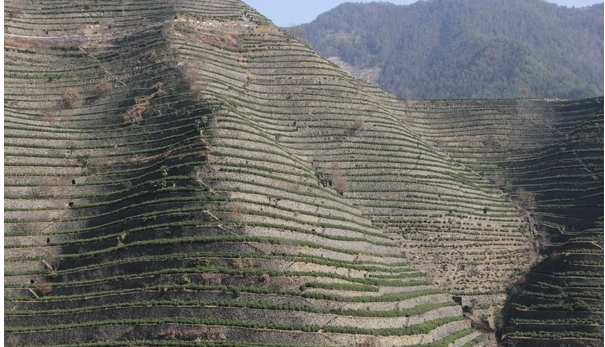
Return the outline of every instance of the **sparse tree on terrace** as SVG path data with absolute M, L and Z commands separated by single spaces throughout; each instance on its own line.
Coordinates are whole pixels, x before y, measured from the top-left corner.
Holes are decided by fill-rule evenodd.
M 341 168 L 339 164 L 335 163 L 336 164 L 333 164 L 330 170 L 330 178 L 333 184 L 334 188 L 339 194 L 344 195 L 344 193 L 348 192 L 348 185 L 342 176 L 342 172 Z
M 41 283 L 36 287 L 36 291 L 43 296 L 44 296 L 51 292 L 52 290 L 52 285 L 49 283 L 43 282 L 45 283 Z
M 188 89 L 192 89 L 197 91 L 201 91 L 201 89 L 196 83 L 200 79 L 200 74 L 199 70 L 189 64 L 190 63 L 185 62 L 183 63 L 179 63 L 178 68 L 186 85 Z

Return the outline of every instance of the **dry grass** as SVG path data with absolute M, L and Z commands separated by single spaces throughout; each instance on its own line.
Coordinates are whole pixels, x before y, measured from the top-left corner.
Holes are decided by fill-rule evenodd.
M 214 340 L 225 339 L 225 337 L 221 330 L 217 327 L 212 327 L 203 325 L 197 329 L 183 330 L 185 331 L 176 330 L 173 326 L 163 330 L 159 333 L 159 337 L 164 339 L 171 340 L 186 340 L 190 341 L 201 340 Z
M 367 338 L 362 342 L 357 342 L 355 346 L 356 347 L 374 347 L 378 346 L 376 338 Z
M 161 96 L 166 95 L 166 93 L 161 82 L 158 82 L 152 87 L 155 91 L 151 94 L 145 97 L 139 98 L 135 98 L 135 105 L 128 110 L 127 114 L 123 116 L 124 122 L 127 123 L 137 123 L 143 119 L 143 115 L 147 110 L 150 104 L 152 99 L 156 96 Z
M 222 277 L 220 274 L 214 273 L 203 273 L 202 276 L 203 284 L 208 285 L 220 285 L 222 282 Z
M 43 111 L 40 115 L 41 119 L 46 122 L 47 122 L 51 125 L 52 125 L 56 124 L 57 120 L 57 118 L 55 114 L 50 111 Z
M 33 44 L 30 42 L 21 41 L 7 38 L 6 39 L 5 37 L 4 42 L 5 47 L 24 48 L 29 48 L 33 47 Z
M 39 179 L 37 184 L 37 188 L 38 188 L 41 195 L 47 195 L 51 194 L 54 190 L 58 183 L 57 183 L 56 179 L 49 177 L 46 176 Z
M 295 287 L 296 285 L 295 281 L 292 278 L 288 277 L 273 277 L 271 281 L 270 286 L 281 290 L 285 290 L 290 289 Z
M 235 216 L 239 216 L 248 212 L 248 210 L 242 203 L 238 202 L 237 202 L 232 205 L 232 212 Z

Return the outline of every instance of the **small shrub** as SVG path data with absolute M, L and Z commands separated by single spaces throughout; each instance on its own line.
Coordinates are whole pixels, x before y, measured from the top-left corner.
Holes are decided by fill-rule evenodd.
M 80 96 L 78 92 L 73 88 L 68 88 L 65 92 L 62 97 L 64 105 L 68 107 L 71 107 L 79 100 Z
M 233 299 L 234 298 L 239 298 L 241 295 L 241 293 L 239 289 L 236 288 L 232 290 Z
M 191 261 L 191 265 L 194 267 L 207 267 L 210 265 L 210 261 L 207 259 L 196 259 Z
M 180 279 L 178 280 L 178 284 L 183 285 L 191 283 L 191 282 L 190 278 L 186 275 L 182 275 Z

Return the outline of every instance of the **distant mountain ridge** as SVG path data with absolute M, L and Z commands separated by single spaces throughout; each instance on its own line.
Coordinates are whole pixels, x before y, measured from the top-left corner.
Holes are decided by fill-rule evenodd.
M 603 94 L 603 3 L 580 9 L 563 7 L 540 0 L 485 1 L 475 0 L 432 0 L 418 2 L 406 6 L 381 2 L 365 3 L 345 3 L 319 16 L 311 23 L 302 25 L 306 39 L 325 57 L 337 57 L 357 69 L 380 68 L 379 86 L 402 98 L 504 98 L 512 97 L 569 98 L 591 97 Z

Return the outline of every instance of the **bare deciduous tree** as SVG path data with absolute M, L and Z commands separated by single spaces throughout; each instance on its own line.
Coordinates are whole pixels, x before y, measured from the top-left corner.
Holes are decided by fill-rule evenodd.
M 364 129 L 364 125 L 365 125 L 363 120 L 356 120 L 352 125 L 352 134 L 350 135 L 356 136 Z
M 348 185 L 342 176 L 342 172 L 341 168 L 339 164 L 335 163 L 336 164 L 333 164 L 330 170 L 330 178 L 333 184 L 334 188 L 338 193 L 342 195 L 347 192 L 348 192 L 349 188 Z
M 183 80 L 186 84 L 187 88 L 192 89 L 197 91 L 201 91 L 202 89 L 197 83 L 200 77 L 200 73 L 198 69 L 186 62 L 178 64 L 178 69 L 182 76 Z
M 42 283 L 41 283 L 36 287 L 36 291 L 40 294 L 44 296 L 52 291 L 52 285 L 49 283 L 44 282 Z
M 112 89 L 112 84 L 106 79 L 102 79 L 99 83 L 95 85 L 95 91 L 100 95 L 102 95 L 108 92 Z
M 528 211 L 532 212 L 537 208 L 536 193 L 527 191 L 522 188 L 518 188 L 515 195 L 516 196 L 516 200 L 519 206 L 523 208 Z
M 78 91 L 73 88 L 68 88 L 63 95 L 62 98 L 64 105 L 68 107 L 71 107 L 79 100 L 80 96 L 78 92 Z

